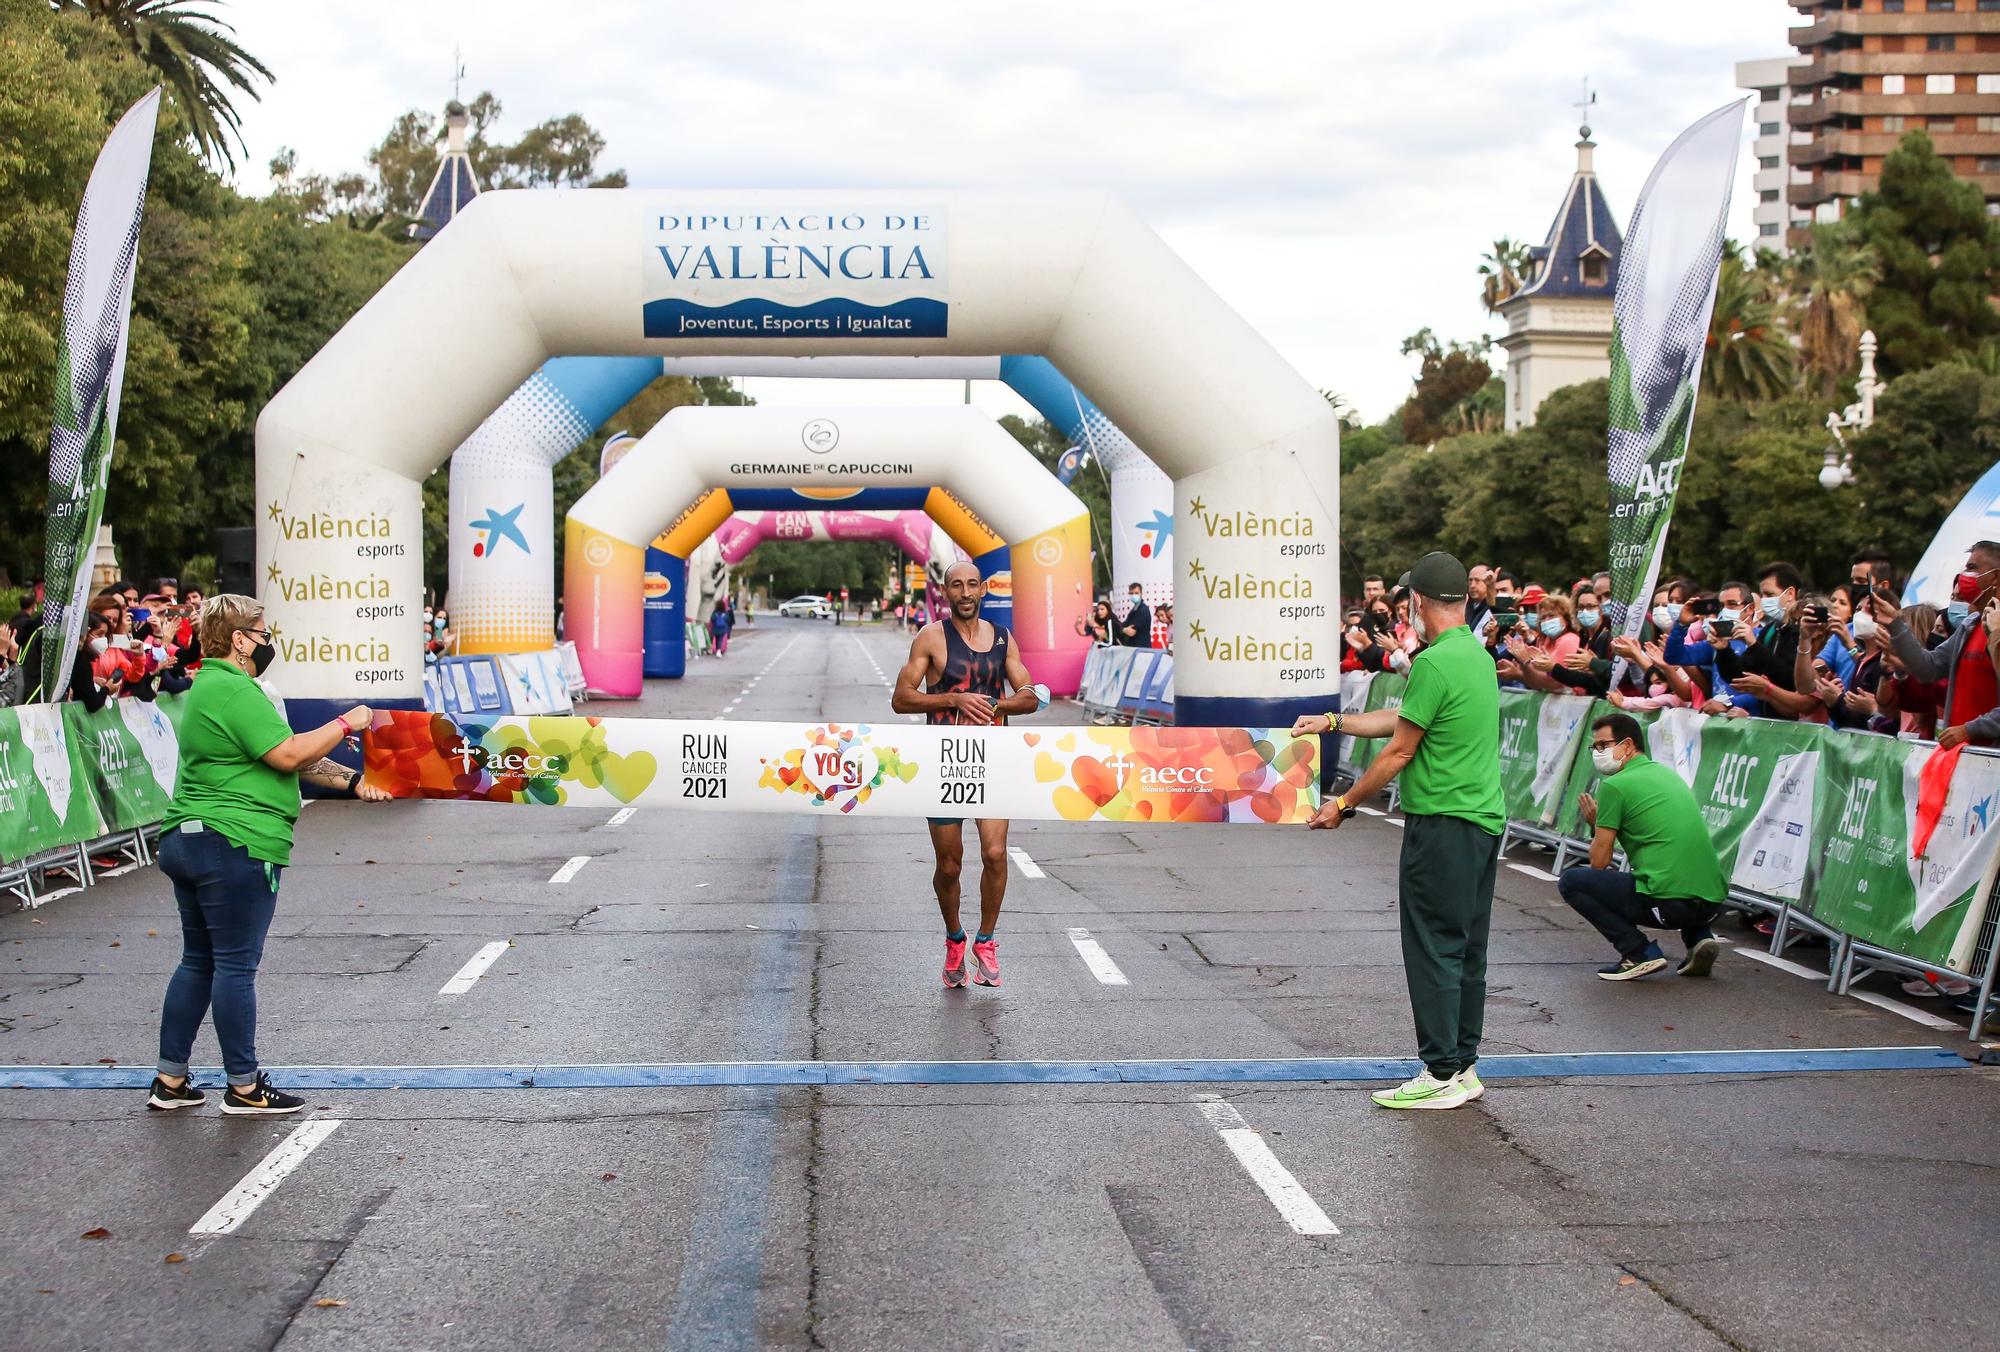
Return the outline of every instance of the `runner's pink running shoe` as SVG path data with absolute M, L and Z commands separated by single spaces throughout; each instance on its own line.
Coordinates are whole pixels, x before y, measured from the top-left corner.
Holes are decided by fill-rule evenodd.
M 975 984 L 997 987 L 1002 983 L 997 958 L 997 940 L 990 940 L 976 941 L 972 946 L 974 961 L 972 979 Z
M 943 983 L 946 988 L 962 988 L 966 983 L 965 964 L 967 943 L 964 938 L 954 940 L 947 937 L 945 944 L 945 961 L 943 973 Z

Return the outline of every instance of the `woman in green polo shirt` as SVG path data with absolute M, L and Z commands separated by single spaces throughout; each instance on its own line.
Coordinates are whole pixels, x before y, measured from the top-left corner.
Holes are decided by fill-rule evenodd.
M 372 712 L 360 705 L 316 730 L 294 734 L 258 678 L 275 653 L 261 604 L 248 596 L 224 594 L 208 598 L 198 615 L 197 632 L 204 661 L 182 708 L 176 789 L 162 824 L 159 853 L 162 869 L 173 882 L 183 930 L 184 954 L 168 985 L 162 1012 L 158 1072 L 149 1092 L 149 1109 L 167 1110 L 203 1104 L 206 1096 L 188 1081 L 188 1062 L 201 1020 L 211 1009 L 228 1081 L 221 1111 L 232 1116 L 295 1113 L 305 1100 L 276 1089 L 260 1071 L 255 1048 L 255 978 L 300 809 L 299 779 L 372 801 L 385 801 L 389 795 L 360 783 L 360 774 L 325 757 L 370 722 Z

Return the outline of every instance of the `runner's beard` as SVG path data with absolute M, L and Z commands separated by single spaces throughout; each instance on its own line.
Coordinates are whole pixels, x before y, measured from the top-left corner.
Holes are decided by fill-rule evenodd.
M 967 598 L 952 601 L 951 605 L 954 616 L 963 620 L 968 620 L 976 617 L 979 609 L 979 601 L 975 598 Z

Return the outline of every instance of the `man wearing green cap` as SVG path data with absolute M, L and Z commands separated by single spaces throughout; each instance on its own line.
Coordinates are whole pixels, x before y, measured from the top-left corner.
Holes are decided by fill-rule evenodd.
M 1497 682 L 1492 659 L 1466 626 L 1467 569 L 1451 555 L 1434 551 L 1420 559 L 1409 574 L 1419 635 L 1428 644 L 1414 657 L 1402 706 L 1365 713 L 1306 716 L 1296 722 L 1293 735 L 1337 733 L 1390 740 L 1347 794 L 1328 801 L 1309 824 L 1314 829 L 1335 829 L 1354 812 L 1349 803 L 1366 800 L 1401 774 L 1404 823 L 1399 890 L 1402 948 L 1423 1073 L 1393 1090 L 1376 1091 L 1374 1102 L 1391 1109 L 1452 1109 L 1467 1104 L 1485 1092 L 1474 1068 L 1483 1027 L 1486 957 L 1493 891 L 1505 814 L 1500 778 Z

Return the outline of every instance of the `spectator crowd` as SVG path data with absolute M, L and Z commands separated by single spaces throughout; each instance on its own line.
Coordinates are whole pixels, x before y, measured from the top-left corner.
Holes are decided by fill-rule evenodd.
M 0 708 L 25 703 L 34 698 L 79 702 L 93 713 L 118 697 L 151 701 L 161 694 L 187 691 L 202 661 L 193 623 L 203 597 L 198 588 L 181 591 L 175 579 L 161 577 L 144 593 L 136 583 L 118 580 L 89 601 L 67 683 L 62 690 L 40 693 L 41 644 L 50 637 L 42 624 L 42 606 L 33 592 L 19 595 L 17 611 L 0 632 Z
M 1486 563 L 1469 567 L 1467 623 L 1491 657 L 1501 687 L 1596 696 L 1629 711 L 1688 706 L 1710 716 L 1794 720 L 1938 741 L 1942 745 L 2000 745 L 2000 689 L 1994 660 L 2000 653 L 2000 542 L 1974 545 L 1946 608 L 1898 603 L 1902 585 L 1889 558 L 1866 552 L 1854 556 L 1845 579 L 1818 590 L 1790 562 L 1770 561 L 1747 580 L 1672 579 L 1657 587 L 1636 633 L 1629 637 L 1611 623 L 1608 572 L 1549 586 Z M 1372 573 L 1364 579 L 1360 601 L 1344 612 L 1342 671 L 1405 672 L 1422 643 L 1410 620 L 1409 590 Z

